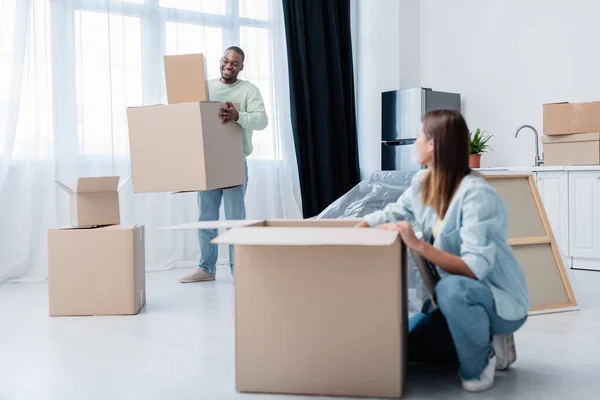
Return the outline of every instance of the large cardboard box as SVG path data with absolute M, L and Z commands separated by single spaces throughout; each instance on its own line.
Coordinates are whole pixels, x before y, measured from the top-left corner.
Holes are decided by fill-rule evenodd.
M 600 165 L 600 133 L 585 133 L 583 134 L 557 135 L 550 136 L 544 135 L 542 138 L 544 154 L 544 165 L 551 166 L 562 165 L 570 166 L 593 165 Z
M 358 220 L 305 220 L 299 221 L 271 220 L 266 221 L 242 221 L 200 222 L 171 227 L 165 229 L 201 229 L 234 227 L 216 239 L 214 243 L 234 245 L 236 265 L 235 275 L 236 333 L 236 389 L 242 392 L 397 398 L 402 396 L 406 367 L 407 312 L 405 250 L 396 232 L 352 228 Z
M 71 184 L 64 183 L 60 181 L 55 181 L 57 185 L 63 189 L 70 195 L 71 213 L 71 225 L 75 227 L 113 225 L 118 225 L 120 221 L 119 198 L 118 192 L 129 178 L 125 179 L 119 184 L 119 176 L 109 176 L 107 177 L 83 177 L 78 179 L 77 183 Z
M 49 312 L 51 316 L 121 315 L 133 315 L 138 313 L 145 303 L 145 252 L 144 226 L 127 226 L 116 225 L 107 227 L 89 228 L 67 228 L 50 230 L 48 236 Z
M 556 135 L 571 134 L 600 132 L 600 100 L 595 102 L 575 103 L 556 103 L 543 105 L 543 124 L 544 134 L 549 135 Z
M 196 102 L 186 103 L 127 108 L 133 189 L 134 193 L 200 191 L 238 186 L 245 183 L 245 158 L 243 153 L 242 134 L 241 127 L 236 123 L 223 124 L 218 116 L 220 108 L 226 104 L 218 102 Z
M 172 104 L 205 101 L 210 101 L 209 94 L 206 64 L 206 60 L 204 54 L 187 54 L 183 55 L 170 55 L 164 56 L 164 66 L 168 103 Z

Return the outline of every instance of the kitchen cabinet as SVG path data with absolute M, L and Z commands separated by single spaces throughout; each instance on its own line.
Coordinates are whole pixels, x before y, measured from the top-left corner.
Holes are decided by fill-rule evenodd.
M 569 239 L 570 255 L 573 259 L 571 268 L 600 270 L 600 171 L 569 171 Z
M 513 167 L 480 169 L 483 174 L 488 175 L 533 174 L 547 217 L 566 269 L 580 269 L 600 271 L 600 166 L 543 166 L 528 169 Z
M 563 171 L 551 171 L 547 172 L 535 172 L 535 178 L 538 190 L 554 236 L 563 258 L 570 256 L 569 247 L 569 193 L 568 186 L 569 182 L 567 173 Z

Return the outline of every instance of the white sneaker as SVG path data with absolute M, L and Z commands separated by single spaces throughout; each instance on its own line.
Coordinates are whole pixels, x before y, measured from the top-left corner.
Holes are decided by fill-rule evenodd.
M 191 273 L 180 278 L 180 282 L 183 283 L 191 283 L 200 282 L 213 281 L 215 280 L 215 276 L 214 274 L 210 274 L 206 272 L 200 268 L 198 268 L 195 272 Z
M 516 360 L 516 350 L 513 333 L 508 335 L 493 335 L 493 349 L 497 358 L 496 370 L 503 371 L 509 368 Z
M 479 378 L 474 379 L 470 380 L 462 380 L 462 387 L 464 391 L 471 392 L 481 392 L 485 391 L 489 389 L 493 386 L 494 382 L 496 365 L 496 356 L 491 356 L 487 366 L 482 373 Z

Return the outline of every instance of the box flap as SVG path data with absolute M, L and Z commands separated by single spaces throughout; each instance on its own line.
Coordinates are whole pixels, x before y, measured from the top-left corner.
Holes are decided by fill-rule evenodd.
M 60 231 L 69 230 L 89 230 L 94 229 L 99 230 L 97 229 L 110 230 L 133 230 L 144 225 L 133 224 L 135 225 L 118 225 L 92 225 L 70 226 L 64 226 L 52 229 L 53 230 L 62 230 Z
M 119 186 L 119 176 L 111 176 L 109 177 L 85 177 L 79 178 L 77 186 L 77 193 L 107 192 L 112 191 L 117 191 Z
M 188 230 L 211 229 L 226 229 L 251 226 L 262 225 L 266 224 L 264 220 L 220 220 L 218 221 L 201 221 L 181 224 L 163 227 L 156 229 L 159 230 Z
M 134 109 L 147 108 L 158 107 L 162 107 L 166 105 L 167 104 L 153 104 L 151 105 L 133 106 L 129 106 L 128 105 L 127 110 Z
M 129 175 L 119 183 L 117 190 L 120 191 L 125 184 L 130 180 L 132 176 L 130 175 Z
M 553 135 L 542 135 L 542 143 L 547 144 L 557 143 L 578 142 L 596 141 L 600 141 L 600 133 L 584 133 L 580 134 L 575 134 Z
M 549 105 L 554 105 L 565 104 L 569 104 L 569 102 L 565 101 L 561 101 L 563 102 L 556 102 L 548 103 L 544 103 L 544 106 Z
M 372 229 L 342 228 L 320 228 L 298 227 L 256 227 L 248 228 L 242 227 L 233 229 L 216 238 L 212 243 L 223 244 L 248 245 L 277 246 L 391 246 L 398 238 L 397 232 Z
M 107 226 L 103 225 L 81 225 L 79 226 L 64 226 L 52 229 L 50 230 L 57 231 L 80 230 L 84 230 L 99 229 Z
M 130 225 L 122 225 L 118 224 L 120 225 L 111 225 L 102 227 L 103 229 L 108 230 L 133 230 L 141 226 L 141 225 L 136 224 Z
M 297 227 L 330 228 L 353 228 L 364 219 L 359 218 L 324 218 L 320 219 L 271 219 L 267 220 L 265 225 L 271 227 Z
M 76 191 L 76 185 L 69 185 L 57 180 L 55 180 L 55 183 L 69 194 L 74 194 Z

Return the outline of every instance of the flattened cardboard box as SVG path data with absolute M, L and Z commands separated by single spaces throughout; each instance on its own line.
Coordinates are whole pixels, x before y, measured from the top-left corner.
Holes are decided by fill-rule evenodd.
M 227 221 L 186 224 L 164 229 L 201 229 L 234 227 L 214 241 L 220 244 L 233 244 L 235 248 L 236 360 L 236 387 L 239 392 L 398 398 L 402 396 L 406 367 L 407 314 L 405 268 L 405 250 L 395 232 L 370 229 L 355 229 L 356 220 L 269 220 L 265 221 Z
M 600 133 L 587 133 L 583 134 L 572 134 L 568 135 L 542 136 L 544 155 L 544 164 L 548 166 L 564 165 L 569 166 L 596 165 L 600 165 Z
M 133 315 L 138 313 L 145 303 L 145 249 L 144 226 L 115 226 L 92 228 L 75 228 L 55 229 L 48 231 L 48 256 L 49 312 L 51 316 L 123 315 Z
M 600 132 L 600 100 L 595 102 L 575 103 L 556 103 L 543 105 L 543 124 L 544 134 L 549 135 L 556 135 L 586 133 Z
M 118 192 L 129 179 L 125 179 L 119 184 L 119 176 L 109 176 L 107 177 L 85 177 L 79 178 L 76 184 L 67 184 L 60 181 L 55 181 L 57 185 L 63 189 L 70 195 L 71 217 L 71 225 L 75 227 L 113 225 L 118 225 L 120 221 L 119 198 Z
M 192 102 L 210 101 L 207 76 L 206 61 L 204 54 L 198 54 L 172 55 L 163 56 L 164 64 L 168 104 L 172 104 Z
M 235 121 L 223 125 L 218 115 L 220 108 L 226 103 L 214 102 L 196 102 L 188 103 L 127 108 L 129 130 L 133 191 L 136 193 L 200 191 L 238 186 L 244 184 L 246 180 L 241 127 Z

